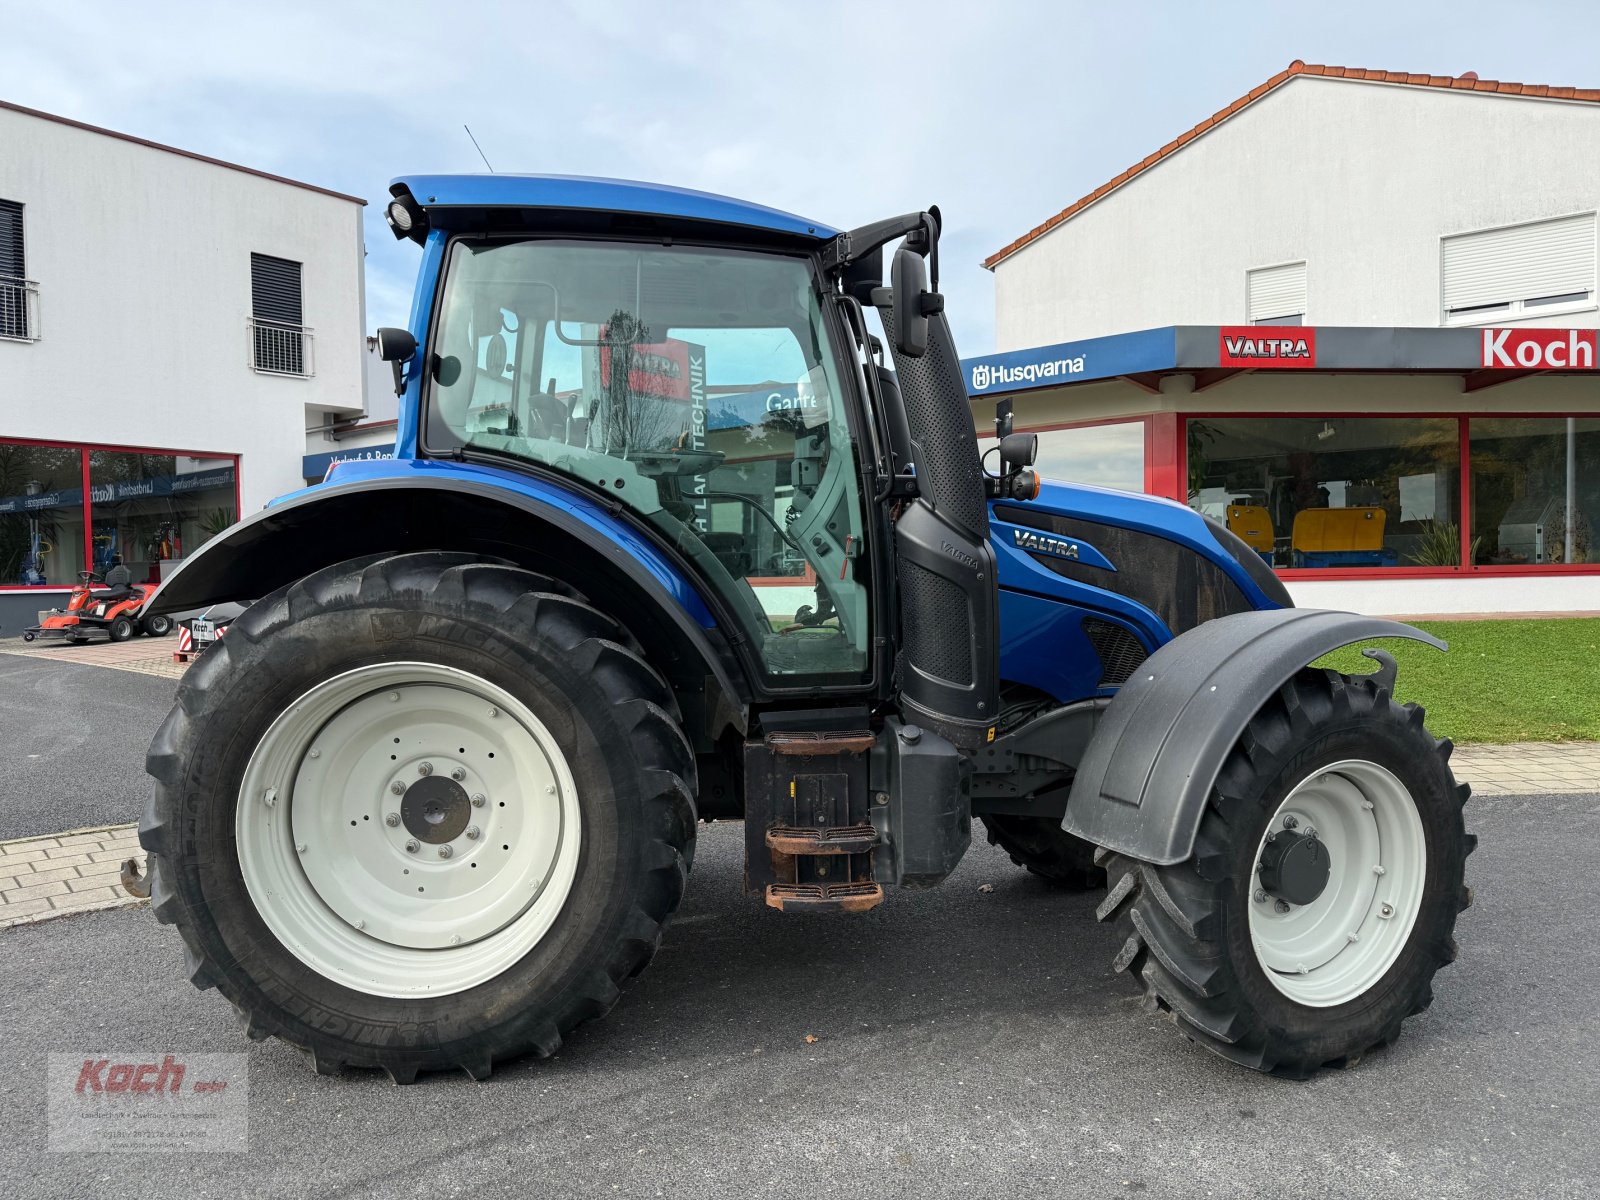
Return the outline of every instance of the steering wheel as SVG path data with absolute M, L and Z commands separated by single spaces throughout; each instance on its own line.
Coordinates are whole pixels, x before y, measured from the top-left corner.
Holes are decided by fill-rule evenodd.
M 80 580 L 84 583 L 103 583 L 104 579 L 102 575 L 98 573 L 90 571 L 79 571 L 77 573 Z

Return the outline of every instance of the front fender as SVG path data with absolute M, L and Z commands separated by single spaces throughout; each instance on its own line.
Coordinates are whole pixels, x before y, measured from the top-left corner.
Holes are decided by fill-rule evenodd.
M 1097 845 L 1158 865 L 1176 864 L 1190 858 L 1205 804 L 1228 752 L 1265 700 L 1304 666 L 1335 649 L 1372 638 L 1403 637 L 1446 650 L 1446 643 L 1402 623 L 1348 613 L 1305 609 L 1286 609 L 1233 614 L 1208 621 L 1159 648 L 1112 699 L 1080 764 L 1068 800 L 1062 828 Z
M 230 528 L 188 558 L 159 588 L 146 609 L 151 614 L 185 611 L 225 602 L 247 603 L 326 566 L 376 552 L 459 549 L 509 561 L 571 582 L 587 593 L 590 601 L 627 626 L 643 644 L 660 670 L 688 685 L 714 682 L 726 705 L 739 710 L 748 702 L 748 687 L 738 660 L 702 594 L 659 547 L 593 499 L 543 481 L 485 467 L 394 460 L 342 465 L 338 480 L 292 494 Z
M 712 629 L 717 623 L 701 594 L 660 550 L 591 498 L 520 474 L 472 465 L 408 460 L 373 460 L 340 464 L 339 480 L 309 487 L 282 497 L 205 544 L 160 585 L 149 606 L 152 613 L 169 613 L 237 599 L 253 599 L 327 564 L 388 547 L 404 537 L 406 498 L 420 494 L 441 504 L 453 497 L 471 497 L 501 509 L 503 520 L 518 512 L 583 541 L 625 574 L 673 602 L 701 628 Z M 459 530 L 462 540 L 476 539 L 487 532 L 512 540 L 515 531 L 474 529 Z M 276 553 L 288 555 L 287 563 L 259 552 L 267 541 L 277 542 Z M 298 544 L 283 545 L 276 535 L 293 530 Z M 342 545 L 355 548 L 331 558 L 326 547 Z M 294 565 L 310 558 L 317 562 L 303 571 Z M 460 546 L 444 545 L 429 549 L 454 549 Z

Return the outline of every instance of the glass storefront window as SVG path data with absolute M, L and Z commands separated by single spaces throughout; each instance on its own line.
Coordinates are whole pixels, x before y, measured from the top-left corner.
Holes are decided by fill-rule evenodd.
M 0 444 L 0 586 L 63 586 L 78 583 L 78 572 L 85 570 L 82 452 L 64 447 Z
M 1034 468 L 1044 479 L 1086 484 L 1139 493 L 1145 491 L 1145 426 L 1143 420 L 1038 432 L 1039 452 Z
M 1587 564 L 1600 562 L 1600 546 L 1596 546 L 1594 521 L 1600 518 L 1600 417 L 1477 417 L 1469 419 L 1469 450 L 1471 463 L 1473 562 L 1491 565 Z
M 1458 420 L 1451 418 L 1387 418 L 1332 415 L 1325 417 L 1194 417 L 1187 422 L 1188 492 L 1190 506 L 1225 523 L 1276 568 L 1456 567 L 1460 565 L 1460 461 Z
M 208 459 L 161 453 L 91 450 L 89 454 L 93 568 L 101 573 L 118 560 L 128 567 L 135 582 L 160 583 L 184 558 L 236 520 L 235 469 L 233 459 Z

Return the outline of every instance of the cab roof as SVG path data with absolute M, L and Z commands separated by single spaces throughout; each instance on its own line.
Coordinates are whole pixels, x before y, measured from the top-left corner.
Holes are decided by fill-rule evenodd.
M 627 180 L 577 176 L 515 174 L 407 175 L 394 180 L 391 192 L 403 186 L 424 208 L 518 208 L 625 213 L 713 222 L 820 240 L 833 238 L 839 230 L 787 212 L 720 195 L 683 188 Z

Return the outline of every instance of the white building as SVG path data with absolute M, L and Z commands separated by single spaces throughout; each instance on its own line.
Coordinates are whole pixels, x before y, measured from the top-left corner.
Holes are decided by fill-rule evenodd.
M 1596 326 L 1594 279 L 1595 208 L 1600 202 L 1600 93 L 1386 73 L 1324 74 L 1298 63 L 989 258 L 996 279 L 996 347 L 1003 350 L 1165 325 L 1254 323 L 1294 315 L 1306 324 L 1423 327 L 1456 322 Z M 1462 303 L 1503 298 L 1480 293 L 1495 237 L 1505 249 L 1537 246 L 1542 262 L 1524 264 L 1532 290 L 1557 289 L 1544 298 L 1506 293 L 1511 311 L 1464 313 Z
M 379 358 L 376 335 L 368 335 L 365 340 L 364 366 L 365 408 L 362 413 L 328 412 L 320 423 L 307 427 L 302 465 L 303 482 L 310 484 L 321 482 L 331 464 L 345 460 L 393 458 L 398 424 L 398 396 L 394 387 L 393 365 Z
M 306 428 L 364 412 L 362 199 L 0 102 L 0 623 L 7 633 L 82 571 L 120 556 L 138 580 L 161 578 L 221 525 L 300 485 Z
M 1600 608 L 1600 387 L 1596 267 L 1600 174 L 1600 91 L 1307 65 L 1299 61 L 994 254 L 997 354 L 967 362 L 975 396 L 1014 395 L 1019 426 L 1043 432 L 1045 466 L 1059 475 L 1170 495 L 1251 534 L 1300 603 L 1399 613 Z M 974 413 L 986 425 L 987 400 Z

